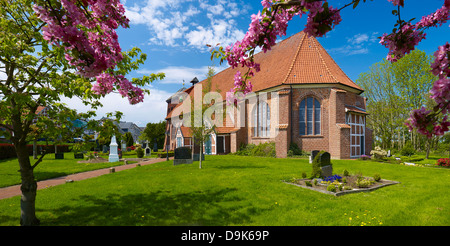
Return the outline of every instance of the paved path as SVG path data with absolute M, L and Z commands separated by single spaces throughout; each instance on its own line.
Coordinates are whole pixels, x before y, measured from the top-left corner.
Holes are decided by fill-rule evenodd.
M 99 176 L 110 173 L 112 168 L 105 168 L 101 169 L 79 173 L 69 175 L 46 180 L 38 181 L 38 190 L 66 183 L 67 180 L 77 181 Z M 0 188 L 0 199 L 3 199 L 15 196 L 21 195 L 20 185 L 15 185 L 8 187 Z M 122 165 L 117 166 L 113 167 L 116 172 L 136 167 L 138 164 L 142 166 L 145 165 L 152 164 L 164 161 L 166 161 L 166 158 L 156 158 L 158 159 L 153 159 L 132 164 Z

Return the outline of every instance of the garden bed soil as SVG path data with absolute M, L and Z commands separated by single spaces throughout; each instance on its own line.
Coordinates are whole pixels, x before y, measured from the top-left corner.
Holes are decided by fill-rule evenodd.
M 336 185 L 336 192 L 332 192 L 327 190 L 328 184 L 320 184 L 320 180 L 315 186 L 314 184 L 314 180 L 305 178 L 306 179 L 299 179 L 288 182 L 284 182 L 286 183 L 309 189 L 328 194 L 333 194 L 331 195 L 337 196 L 354 193 L 363 192 L 367 192 L 391 185 L 400 183 L 401 182 L 382 179 L 367 186 L 367 188 L 363 188 L 357 187 L 355 183 L 357 179 L 357 176 L 345 176 L 342 178 L 346 178 L 347 182 L 346 184 L 341 183 L 343 187 L 348 187 L 352 189 L 347 189 L 339 190 Z M 311 182 L 312 186 L 307 186 L 306 181 Z

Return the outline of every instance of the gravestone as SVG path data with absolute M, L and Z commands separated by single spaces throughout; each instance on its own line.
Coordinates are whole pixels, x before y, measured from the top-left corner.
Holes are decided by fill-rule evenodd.
M 311 153 L 309 163 L 313 163 L 312 162 L 316 156 L 320 151 L 318 150 L 313 150 Z
M 330 160 L 330 154 L 327 152 L 319 152 L 318 155 L 319 166 L 320 166 L 322 174 L 323 177 L 327 177 L 332 176 L 333 169 Z
M 64 153 L 55 153 L 55 159 L 64 159 Z
M 187 147 L 178 147 L 180 148 L 176 148 L 174 152 L 174 156 L 173 165 L 186 164 L 192 164 L 193 162 L 191 153 L 191 149 Z
M 105 145 L 103 145 L 103 150 L 102 151 L 103 153 L 107 153 L 108 151 L 108 147 Z
M 145 156 L 151 156 L 151 150 L 148 145 L 145 149 Z
M 127 148 L 126 144 L 122 139 L 122 144 L 121 149 L 124 153 L 125 152 L 127 151 L 126 147 Z
M 115 135 L 113 135 L 111 139 L 110 149 L 109 162 L 118 162 L 119 160 L 118 150 L 118 146 Z
M 74 158 L 77 159 L 84 159 L 84 157 L 83 153 L 74 153 Z
M 156 141 L 153 146 L 153 152 L 158 152 L 158 149 Z

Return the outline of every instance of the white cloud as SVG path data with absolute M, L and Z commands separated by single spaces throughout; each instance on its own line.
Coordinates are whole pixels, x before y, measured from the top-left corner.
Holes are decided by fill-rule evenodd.
M 368 46 L 374 43 L 378 40 L 376 36 L 379 32 L 374 32 L 370 34 L 367 33 L 359 34 L 347 38 L 347 44 L 343 46 L 335 48 L 328 49 L 326 50 L 330 53 L 348 55 L 368 54 L 369 52 Z
M 145 69 L 138 70 L 137 73 L 142 74 L 161 73 L 161 72 L 165 74 L 165 78 L 157 83 L 160 84 L 180 84 L 185 83 L 185 87 L 190 87 L 190 82 L 195 76 L 200 81 L 206 78 L 206 75 L 208 71 L 208 66 L 204 66 L 195 68 L 182 66 L 168 66 L 168 67 L 157 70 L 156 71 Z M 224 65 L 219 67 L 214 67 L 216 74 L 229 66 L 228 65 Z
M 130 20 L 131 24 L 143 24 L 147 26 L 152 36 L 149 40 L 149 44 L 186 48 L 186 46 L 207 51 L 206 44 L 215 44 L 220 43 L 224 46 L 243 38 L 245 31 L 238 30 L 235 18 L 242 16 L 246 16 L 247 7 L 243 6 L 244 2 L 237 0 L 231 1 L 217 0 L 213 1 L 195 0 L 147 0 L 142 3 L 131 3 L 127 0 L 126 9 L 126 15 Z
M 143 102 L 135 105 L 130 104 L 127 98 L 123 98 L 119 93 L 110 93 L 100 100 L 104 107 L 97 110 L 96 109 L 97 119 L 106 116 L 106 113 L 111 112 L 120 111 L 124 114 L 121 120 L 134 122 L 137 126 L 146 126 L 147 123 L 152 122 L 158 122 L 164 120 L 167 112 L 167 105 L 166 100 L 173 94 L 162 90 L 154 89 L 150 89 L 150 95 L 145 95 Z M 82 103 L 80 99 L 76 98 L 71 98 L 71 99 L 63 97 L 61 101 L 67 104 L 67 106 L 80 112 L 86 112 L 92 109 Z
M 369 40 L 369 36 L 366 34 L 357 34 L 350 38 L 347 38 L 348 42 L 352 44 L 360 44 L 364 42 L 367 42 Z

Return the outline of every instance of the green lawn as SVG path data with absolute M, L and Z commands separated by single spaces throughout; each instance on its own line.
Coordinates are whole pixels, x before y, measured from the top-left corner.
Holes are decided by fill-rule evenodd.
M 335 173 L 342 173 L 345 168 L 351 173 L 361 173 L 367 177 L 379 172 L 383 179 L 395 180 L 401 183 L 367 193 L 351 194 L 337 197 L 290 185 L 282 182 L 293 177 L 300 178 L 302 172 L 311 173 L 311 166 L 306 159 L 282 159 L 234 156 L 207 156 L 200 170 L 197 161 L 193 164 L 173 166 L 172 161 L 143 166 L 90 179 L 39 190 L 36 203 L 37 215 L 43 225 L 206 225 L 210 226 L 249 225 L 263 226 L 296 225 L 314 226 L 323 225 L 344 226 L 348 225 L 419 226 L 437 225 L 446 226 L 450 225 L 450 170 L 442 168 L 416 167 L 356 160 L 332 160 Z M 0 225 L 18 225 L 20 213 L 20 197 L 0 200 Z
M 44 159 L 36 168 L 34 173 L 36 180 L 43 180 L 81 172 L 99 169 L 123 164 L 123 162 L 113 163 L 106 162 L 104 163 L 76 163 L 82 159 L 74 159 L 73 153 L 64 153 L 64 159 L 55 159 L 55 154 L 47 154 Z M 19 184 L 21 183 L 20 173 L 18 172 L 19 166 L 17 158 L 12 158 L 14 159 L 0 160 L 0 187 L 4 187 Z M 136 158 L 135 151 L 132 152 L 124 153 L 123 158 Z M 31 157 L 30 158 L 31 163 L 34 164 L 36 160 Z M 103 155 L 102 158 L 108 159 L 108 155 Z M 129 162 L 130 165 L 133 162 Z

